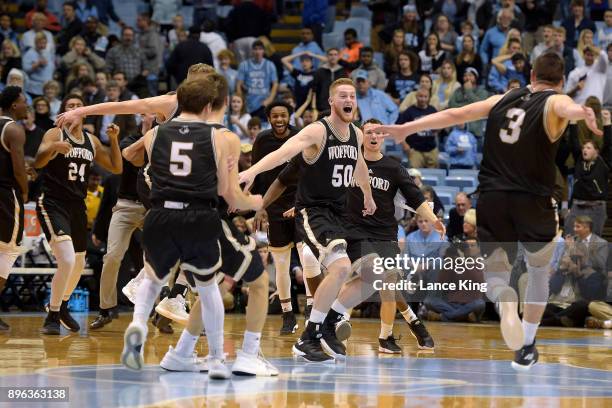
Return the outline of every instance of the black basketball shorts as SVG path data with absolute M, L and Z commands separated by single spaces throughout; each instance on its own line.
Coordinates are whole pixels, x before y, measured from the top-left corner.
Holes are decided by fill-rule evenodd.
M 344 226 L 345 221 L 341 214 L 329 208 L 321 207 L 309 207 L 296 210 L 296 226 L 298 236 L 302 237 L 304 242 L 308 246 L 323 265 L 327 267 L 325 260 L 332 252 L 337 251 L 346 254 L 346 241 L 347 233 Z
M 511 264 L 515 257 L 519 241 L 530 252 L 536 252 L 552 241 L 556 237 L 557 229 L 556 210 L 550 197 L 518 192 L 494 191 L 496 192 L 480 192 L 477 204 L 477 231 L 483 255 L 488 255 L 497 248 L 505 249 Z
M 51 243 L 66 240 L 72 240 L 75 253 L 85 252 L 87 248 L 87 217 L 85 201 L 80 199 L 74 200 L 63 200 L 43 194 L 38 198 L 36 210 L 37 210 L 37 216 L 47 240 Z
M 221 221 L 222 229 L 222 233 L 219 240 L 221 247 L 221 254 L 222 260 L 221 271 L 236 281 L 243 280 L 246 282 L 252 282 L 261 276 L 264 270 L 263 263 L 257 249 L 255 240 L 251 237 L 247 236 L 237 228 L 231 220 L 224 218 Z
M 19 247 L 22 241 L 24 228 L 24 207 L 22 198 L 20 192 L 12 188 L 0 188 L 0 252 L 7 253 L 19 253 Z
M 280 219 L 271 219 L 268 223 L 268 240 L 270 248 L 284 249 L 293 247 L 296 240 L 296 227 L 295 220 L 291 218 L 282 218 Z
M 194 208 L 190 205 L 189 209 L 176 209 L 154 208 L 148 212 L 145 218 L 143 230 L 143 245 L 146 261 L 153 270 L 156 276 L 160 281 L 165 282 L 176 267 L 180 266 L 191 286 L 195 287 L 198 282 L 207 282 L 221 266 L 221 259 L 219 239 L 221 234 L 221 222 L 216 208 Z

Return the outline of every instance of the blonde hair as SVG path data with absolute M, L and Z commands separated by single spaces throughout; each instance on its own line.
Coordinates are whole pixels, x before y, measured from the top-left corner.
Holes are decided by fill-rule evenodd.
M 72 49 L 77 41 L 81 41 L 87 45 L 86 42 L 82 36 L 77 35 L 70 40 L 69 44 L 69 48 Z
M 580 33 L 578 42 L 576 48 L 578 52 L 582 59 L 584 59 L 584 51 L 587 46 L 592 49 L 594 50 L 595 55 L 598 55 L 600 51 L 596 46 L 595 48 L 594 42 L 591 42 L 591 44 L 586 44 L 585 41 L 585 37 L 588 31 L 593 37 L 594 40 L 594 33 L 589 29 L 583 29 Z
M 5 44 L 9 44 L 11 47 L 13 51 L 13 57 L 17 58 L 20 57 L 21 57 L 20 49 L 19 48 L 14 42 L 9 39 L 5 39 L 2 43 L 2 48 L 4 48 Z M 0 48 L 0 56 L 1 54 L 3 58 L 4 57 L 3 52 Z
M 437 110 L 445 109 L 447 107 L 450 97 L 455 90 L 460 87 L 460 86 L 457 80 L 457 76 L 455 64 L 450 60 L 445 60 L 440 67 L 444 67 L 444 65 L 450 65 L 452 69 L 452 73 L 450 79 L 445 81 L 441 74 L 433 83 L 431 90 L 431 95 L 438 95 L 439 87 L 444 83 L 447 85 L 444 91 L 444 101 L 437 101 L 437 106 L 432 104 Z
M 220 60 L 223 58 L 228 58 L 230 61 L 230 65 L 235 65 L 236 62 L 235 55 L 231 50 L 227 49 L 222 49 L 217 55 L 217 59 Z
M 520 52 L 523 53 L 522 36 L 521 38 L 520 31 L 514 28 L 511 28 L 508 32 L 506 36 L 505 41 L 501 48 L 500 47 L 499 55 L 504 55 L 508 53 L 509 42 L 511 38 L 517 38 L 521 46 L 521 48 Z M 515 32 L 518 33 L 518 37 L 512 37 L 511 34 Z
M 207 64 L 201 63 L 196 63 L 198 64 L 191 65 L 188 70 L 187 76 L 186 80 L 194 79 L 194 75 L 205 74 L 203 75 L 208 75 L 213 73 L 217 71 L 215 71 L 214 67 L 213 67 Z
M 341 78 L 336 80 L 330 85 L 329 92 L 330 96 L 334 94 L 336 88 L 343 85 L 349 85 L 355 88 L 355 85 L 352 79 L 348 78 Z
M 464 223 L 467 223 L 475 227 L 477 226 L 476 210 L 472 208 L 467 211 L 466 212 L 464 216 Z
M 270 57 L 276 53 L 276 49 L 268 38 L 269 37 L 263 36 L 261 36 L 256 39 L 259 40 L 263 43 L 266 57 Z

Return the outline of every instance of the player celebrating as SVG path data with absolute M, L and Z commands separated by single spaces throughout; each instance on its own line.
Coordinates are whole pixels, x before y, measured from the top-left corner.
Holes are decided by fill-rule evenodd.
M 310 319 L 300 339 L 293 347 L 294 352 L 309 361 L 325 361 L 333 359 L 323 351 L 322 344 L 326 344 L 327 348 L 344 347 L 336 337 L 334 325 L 323 325 L 324 320 L 342 285 L 349 275 L 351 267 L 346 250 L 346 234 L 342 215 L 345 193 L 354 176 L 364 195 L 364 216 L 373 214 L 376 209 L 369 183 L 367 169 L 361 153 L 362 132 L 351 123 L 356 109 L 356 89 L 351 79 L 339 79 L 330 86 L 331 115 L 306 127 L 277 150 L 269 154 L 251 168 L 241 173 L 241 182 L 246 182 L 248 188 L 258 174 L 271 169 L 289 160 L 297 154 L 302 153 L 306 164 L 299 182 L 296 203 L 296 216 L 300 234 L 328 273 L 314 295 L 314 301 Z
M 570 120 L 585 120 L 587 125 L 596 135 L 600 135 L 592 109 L 574 103 L 570 97 L 560 94 L 563 85 L 564 61 L 554 53 L 545 53 L 536 59 L 531 75 L 531 85 L 517 89 L 456 109 L 448 109 L 401 125 L 381 126 L 379 130 L 387 133 L 398 142 L 404 141 L 405 137 L 426 129 L 440 129 L 488 117 L 482 163 L 479 175 L 478 236 L 483 244 L 483 254 L 489 255 L 486 261 L 488 297 L 499 305 L 501 334 L 509 348 L 516 351 L 512 365 L 515 369 L 527 370 L 539 360 L 535 342 L 535 335 L 548 298 L 548 266 L 555 247 L 554 240 L 558 230 L 552 196 L 556 173 L 555 158 L 559 140 Z M 527 261 L 528 279 L 522 325 L 517 312 L 518 295 L 508 285 L 512 260 L 517 248 L 517 241 L 525 246 Z
M 91 165 L 95 162 L 105 169 L 115 174 L 122 173 L 122 160 L 118 142 L 119 128 L 112 123 L 107 130 L 111 148 L 103 146 L 98 138 L 84 131 L 81 123 L 73 127 L 72 131 L 53 128 L 45 133 L 34 162 L 34 168 L 42 169 L 42 193 L 37 202 L 37 215 L 57 262 L 57 270 L 52 280 L 50 301 L 48 315 L 41 330 L 42 334 L 60 335 L 60 323 L 70 330 L 76 332 L 81 328 L 68 312 L 67 302 L 78 283 L 85 264 L 85 253 L 87 245 L 87 217 L 84 199 L 87 193 L 87 182 Z M 85 105 L 81 96 L 73 94 L 64 98 L 61 108 L 62 113 Z
M 13 265 L 20 252 L 19 248 L 22 240 L 24 225 L 23 203 L 28 199 L 28 181 L 24 154 L 25 132 L 22 126 L 14 122 L 27 118 L 27 101 L 20 87 L 7 86 L 0 96 L 0 107 L 5 115 L 0 117 L 0 293 L 3 290 Z M 9 325 L 0 319 L 0 331 L 9 331 Z

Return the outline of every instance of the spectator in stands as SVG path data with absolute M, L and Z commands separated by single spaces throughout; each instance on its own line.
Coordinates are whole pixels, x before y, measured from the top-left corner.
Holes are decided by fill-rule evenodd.
M 76 17 L 75 3 L 69 2 L 65 2 L 63 6 L 62 28 L 57 37 L 57 52 L 61 55 L 66 54 L 69 50 L 69 46 L 73 38 L 81 33 L 83 29 L 83 23 Z
M 261 121 L 259 117 L 252 117 L 248 122 L 247 127 L 248 125 L 248 131 L 249 143 L 253 143 L 257 136 L 261 131 L 262 130 Z
M 173 18 L 181 13 L 182 1 L 178 0 L 151 0 L 151 6 L 152 10 L 151 21 L 158 25 L 162 34 L 165 35 L 169 30 L 173 28 Z
M 362 69 L 359 69 L 353 72 L 357 90 L 357 101 L 362 123 L 373 118 L 380 120 L 384 124 L 391 124 L 395 123 L 398 117 L 398 107 L 388 95 L 382 91 L 371 86 L 368 72 Z
M 99 20 L 99 16 L 97 8 L 94 4 L 92 0 L 75 0 L 76 7 L 76 11 L 77 15 L 80 21 L 86 21 L 90 17 L 94 17 Z
M 392 39 L 390 44 L 386 45 L 385 50 L 383 55 L 384 59 L 384 64 L 383 69 L 388 77 L 392 75 L 397 73 L 399 69 L 398 64 L 399 54 L 408 50 L 405 43 L 405 32 L 401 28 L 394 30 Z M 413 68 L 415 71 L 417 70 Z M 418 56 L 417 59 L 418 62 Z
M 388 82 L 386 92 L 391 96 L 395 103 L 399 105 L 404 98 L 417 87 L 419 78 L 417 73 L 418 69 L 418 56 L 411 51 L 405 50 L 399 53 L 398 60 L 398 68 L 396 73 L 392 74 Z
M 461 35 L 456 38 L 455 45 L 455 52 L 460 54 L 463 50 L 464 46 L 464 38 L 469 36 L 472 40 L 472 50 L 478 55 L 477 51 L 479 47 L 479 43 L 478 34 L 474 30 L 474 25 L 470 20 L 466 20 L 461 23 Z
M 602 49 L 607 47 L 612 41 L 612 9 L 607 9 L 604 14 L 604 25 L 599 28 L 597 32 L 596 40 L 596 44 Z
M 581 58 L 584 60 L 584 50 L 588 47 L 596 51 L 596 54 L 598 54 L 600 50 L 594 43 L 594 34 L 590 29 L 585 29 L 580 32 L 578 43 L 576 47 Z
M 249 0 L 250 1 L 243 1 L 232 9 L 227 18 L 226 25 L 226 32 L 228 41 L 233 44 L 237 59 L 240 63 L 248 59 L 251 53 L 252 44 L 258 36 L 269 36 L 271 29 L 271 18 L 269 14 Z
M 612 107 L 612 43 L 609 43 L 606 48 L 608 61 L 606 73 L 606 84 L 605 88 L 604 93 L 603 105 L 608 109 Z
M 115 71 L 112 76 L 112 79 L 117 82 L 119 86 L 121 91 L 120 96 L 120 101 L 132 100 L 139 99 L 136 95 L 128 89 L 128 81 L 127 77 L 125 73 L 121 71 Z M 105 88 L 98 88 L 102 90 Z
M 50 116 L 51 120 L 55 121 L 61 107 L 61 101 L 59 98 L 61 88 L 59 83 L 54 80 L 50 80 L 43 85 L 43 92 L 45 97 L 49 103 L 50 107 Z
M 453 93 L 449 101 L 448 107 L 453 108 L 458 108 L 478 101 L 485 100 L 488 96 L 488 92 L 483 88 L 485 87 L 478 86 L 478 71 L 472 67 L 468 67 L 463 74 L 463 85 Z M 480 138 L 483 134 L 484 120 L 467 123 L 467 130 L 476 136 Z
M 7 78 L 6 86 L 17 86 L 25 90 L 27 81 L 26 75 L 23 71 L 16 68 L 14 68 L 9 71 Z M 23 94 L 27 97 L 26 98 L 28 105 L 32 105 L 32 98 L 27 92 Z
M 241 143 L 240 150 L 240 154 L 238 162 L 238 167 L 240 172 L 246 170 L 252 166 L 252 143 Z
M 598 52 L 590 47 L 584 48 L 584 66 L 576 68 L 570 72 L 565 89 L 566 93 L 573 98 L 576 103 L 583 104 L 589 96 L 595 96 L 599 101 L 603 100 L 603 95 L 605 87 L 608 59 L 607 53 L 603 51 Z
M 105 88 L 100 88 L 92 78 L 88 76 L 85 76 L 78 81 L 78 88 L 80 88 L 82 92 L 82 95 L 85 101 L 86 105 L 91 105 L 100 103 L 104 102 L 106 96 L 105 92 Z M 92 118 L 96 118 L 96 116 L 92 116 Z
M 591 220 L 591 228 L 594 233 L 601 236 L 607 218 L 608 174 L 610 170 L 612 155 L 610 151 L 612 144 L 612 129 L 609 111 L 605 110 L 602 112 L 604 131 L 604 142 L 601 150 L 593 140 L 587 140 L 581 145 L 578 134 L 579 130 L 578 125 L 574 123 L 569 125 L 570 143 L 575 162 L 574 179 L 571 207 L 565 221 L 565 232 L 571 234 L 575 219 L 579 216 L 588 216 Z
M 565 46 L 566 32 L 565 28 L 561 27 L 556 27 L 553 29 L 554 35 L 553 33 L 554 45 L 548 50 L 555 52 L 559 55 L 564 59 L 565 72 L 566 76 L 577 66 L 579 66 L 581 58 L 578 52 L 575 48 Z
M 106 86 L 110 77 L 108 73 L 104 71 L 98 71 L 95 76 L 95 80 L 96 86 L 100 89 L 106 89 Z
M 456 56 L 455 62 L 457 73 L 457 78 L 463 78 L 465 70 L 470 67 L 474 69 L 477 73 L 477 79 L 483 71 L 483 64 L 479 54 L 478 54 L 475 42 L 473 37 L 469 35 L 463 35 L 462 46 L 460 53 Z
M 566 31 L 566 36 L 565 45 L 570 48 L 576 47 L 579 37 L 580 32 L 585 29 L 589 29 L 593 32 L 597 31 L 595 24 L 585 16 L 584 4 L 584 0 L 572 0 L 570 5 L 572 16 L 562 22 L 562 26 Z
M 506 71 L 514 71 L 515 69 L 511 59 L 513 55 L 521 52 L 521 45 L 519 40 L 513 38 L 509 40 L 507 51 L 501 53 L 491 61 L 495 61 L 492 65 L 489 74 L 487 83 L 490 90 L 495 93 L 503 93 L 507 86 L 508 78 L 503 75 L 498 68 L 501 64 L 505 67 Z
M 32 18 L 32 28 L 24 33 L 21 38 L 21 43 L 20 47 L 23 54 L 24 53 L 31 48 L 35 48 L 35 36 L 39 33 L 43 33 L 47 39 L 47 44 L 46 49 L 50 55 L 55 55 L 55 44 L 53 36 L 49 31 L 44 28 L 47 24 L 48 19 L 44 14 L 40 13 L 35 13 Z
M 105 60 L 93 52 L 86 44 L 85 40 L 79 36 L 74 36 L 70 42 L 70 51 L 63 56 L 61 60 L 61 67 L 63 71 L 68 72 L 75 64 L 85 65 L 88 71 L 88 75 L 93 78 L 95 76 L 95 72 L 104 69 L 106 64 Z
M 437 17 L 432 31 L 436 33 L 440 41 L 440 45 L 443 50 L 451 54 L 455 53 L 455 43 L 457 38 L 457 34 L 454 30 L 452 26 L 448 17 L 443 14 L 437 15 Z
M 303 51 L 298 54 L 293 54 L 282 58 L 282 61 L 285 68 L 295 80 L 292 88 L 292 92 L 295 97 L 297 106 L 301 106 L 306 100 L 312 88 L 312 81 L 314 80 L 313 59 L 325 61 L 324 57 L 321 57 L 308 51 Z M 299 59 L 301 64 L 300 69 L 296 69 L 293 62 Z
M 148 91 L 151 96 L 156 96 L 158 91 L 158 77 L 162 62 L 164 45 L 160 36 L 156 29 L 152 25 L 148 13 L 140 13 L 137 18 L 137 26 L 139 30 L 139 46 L 143 53 L 145 58 L 144 70 L 147 72 L 145 76 L 147 80 Z M 209 64 L 212 65 L 212 60 Z
M 265 107 L 271 103 L 276 97 L 278 86 L 278 79 L 276 67 L 270 60 L 264 58 L 264 46 L 261 41 L 257 40 L 252 45 L 252 58 L 248 60 L 241 62 L 238 71 L 238 77 L 236 89 L 238 94 L 246 93 L 247 111 L 253 116 L 259 116 L 263 121 L 267 120 L 265 113 Z
M 433 81 L 432 94 L 437 95 L 436 105 L 432 104 L 436 110 L 442 110 L 447 108 L 451 95 L 461 86 L 457 80 L 456 68 L 451 60 L 445 60 L 441 67 L 440 74 L 437 79 Z
M 87 194 L 85 199 L 85 203 L 87 216 L 87 229 L 91 230 L 99 209 L 104 189 L 101 185 L 102 178 L 98 171 L 93 167 L 90 171 L 87 184 Z
M 598 329 L 612 329 L 612 306 L 604 301 L 594 301 L 589 303 L 588 308 L 589 313 L 593 315 L 586 318 L 585 325 L 587 328 Z
M 326 0 L 312 0 L 304 3 L 302 15 L 302 23 L 304 27 L 309 27 L 312 34 L 312 37 L 318 45 L 322 44 L 322 34 L 326 22 L 328 1 Z M 316 52 L 311 49 L 299 49 L 297 50 L 293 49 L 292 53 L 303 51 L 310 51 L 314 54 L 320 55 L 324 55 L 324 51 Z
M 445 144 L 445 150 L 450 157 L 449 160 L 451 169 L 472 169 L 476 167 L 477 163 L 477 146 L 478 144 L 475 136 L 468 130 L 467 130 L 465 124 L 457 126 L 453 129 L 447 138 Z
M 1 44 L 0 51 L 0 83 L 5 84 L 7 79 L 8 73 L 14 68 L 21 69 L 22 65 L 21 60 L 21 53 L 18 47 L 14 42 L 9 39 L 5 39 Z
M 125 27 L 122 31 L 122 36 L 121 43 L 112 48 L 107 52 L 106 59 L 106 69 L 111 74 L 117 71 L 121 71 L 125 76 L 127 81 L 130 82 L 139 75 L 147 76 L 146 63 L 146 59 L 144 53 L 138 46 L 134 44 L 134 30 L 130 27 Z
M 230 96 L 236 93 L 236 86 L 238 71 L 234 70 L 231 66 L 235 61 L 235 55 L 230 49 L 226 49 L 219 52 L 217 56 L 219 62 L 219 66 L 218 71 L 224 76 L 228 83 Z
M 446 56 L 445 51 L 441 47 L 437 34 L 432 32 L 427 37 L 422 50 L 418 53 L 421 65 L 421 72 L 429 74 L 437 73 Z
M 109 139 L 107 133 L 108 127 L 114 122 L 121 130 L 123 137 L 131 136 L 137 133 L 137 127 L 134 115 L 99 115 L 93 117 L 92 123 L 94 124 L 95 134 L 99 136 L 101 142 L 107 146 L 109 143 Z M 103 102 L 119 102 L 120 93 L 121 91 L 118 83 L 112 80 L 107 83 L 105 91 L 106 96 Z
M 509 8 L 504 8 L 499 11 L 497 15 L 497 24 L 493 27 L 487 30 L 482 41 L 480 52 L 481 59 L 485 64 L 493 58 L 497 56 L 502 46 L 506 40 L 506 34 L 510 28 L 510 26 L 514 17 L 514 12 Z
M 322 112 L 329 109 L 329 87 L 336 79 L 347 77 L 345 70 L 338 63 L 340 54 L 338 48 L 331 48 L 327 50 L 327 63 L 322 64 L 315 72 L 312 83 L 312 87 L 317 110 Z
M 543 41 L 539 43 L 535 46 L 531 52 L 530 59 L 531 63 L 533 64 L 538 56 L 542 54 L 554 46 L 554 26 L 549 24 L 543 27 L 542 31 L 542 35 Z
M 35 158 L 36 154 L 41 143 L 44 135 L 46 131 L 37 126 L 35 122 L 35 113 L 33 108 L 30 105 L 28 108 L 28 115 L 27 119 L 23 121 L 23 125 L 26 133 L 26 139 L 24 147 L 24 154 L 26 157 Z
M 13 29 L 12 24 L 12 19 L 10 15 L 3 12 L 0 16 L 0 38 L 1 42 L 8 39 L 9 40 L 18 45 L 18 37 L 17 32 Z
M 54 13 L 47 9 L 47 0 L 36 0 L 36 4 L 33 9 L 26 14 L 25 19 L 26 26 L 29 30 L 33 27 L 33 23 L 34 17 L 36 13 L 41 13 L 46 17 L 46 21 L 43 27 L 49 31 L 56 32 L 60 31 L 61 27 L 57 17 Z
M 313 30 L 310 26 L 306 26 L 301 29 L 301 42 L 292 49 L 291 54 L 294 55 L 306 52 L 310 53 L 313 60 L 313 65 L 314 69 L 318 68 L 321 58 L 314 57 L 316 56 L 324 57 L 325 53 L 318 44 L 314 40 L 314 35 Z M 301 66 L 300 61 L 294 58 L 293 62 L 293 66 L 296 70 L 300 70 Z
M 66 76 L 66 79 L 64 84 L 66 89 L 68 90 L 78 86 L 80 79 L 84 77 L 88 77 L 92 78 L 91 73 L 94 71 L 90 71 L 91 67 L 88 64 L 80 62 L 82 63 L 74 63 Z
M 200 35 L 200 41 L 207 46 L 212 54 L 213 59 L 215 68 L 219 69 L 219 63 L 217 55 L 223 50 L 227 48 L 227 44 L 223 37 L 216 31 L 216 26 L 214 21 L 210 20 L 205 20 L 202 26 L 202 32 Z M 198 61 L 201 62 L 206 62 L 204 61 Z
M 403 7 L 403 15 L 399 23 L 394 23 L 385 27 L 378 35 L 382 41 L 388 44 L 391 42 L 394 35 L 395 30 L 400 29 L 404 31 L 404 43 L 406 47 L 416 53 L 422 48 L 423 38 L 423 28 L 415 5 L 410 4 Z
M 529 79 L 531 68 L 527 62 L 527 58 L 522 53 L 518 52 L 511 55 L 510 54 L 500 55 L 492 60 L 493 65 L 499 74 L 500 82 L 495 88 L 497 90 L 506 88 L 507 84 L 510 79 L 518 79 L 521 87 L 525 86 L 529 83 Z M 507 61 L 511 63 L 511 68 L 506 65 Z
M 419 88 L 425 88 L 430 91 L 430 95 L 433 86 L 433 82 L 429 74 L 420 74 L 419 78 L 419 82 L 415 90 L 409 93 L 404 99 L 401 103 L 399 108 L 400 112 L 404 112 L 407 108 L 417 103 L 417 92 Z M 429 103 L 436 103 L 437 95 L 432 95 Z
M 34 98 L 33 102 L 33 106 L 35 111 L 35 124 L 46 132 L 48 130 L 55 127 L 54 123 L 50 116 L 50 105 L 48 101 L 45 97 L 42 96 Z
M 176 85 L 180 84 L 187 76 L 188 68 L 192 65 L 198 63 L 205 63 L 212 66 L 214 62 L 212 53 L 208 46 L 200 41 L 200 27 L 192 26 L 189 30 L 189 36 L 187 40 L 178 44 L 171 53 L 166 63 L 166 69 L 168 73 L 174 80 Z
M 248 143 L 250 142 L 248 134 L 249 133 L 248 124 L 251 119 L 251 115 L 246 112 L 246 105 L 242 95 L 232 95 L 230 100 L 229 113 L 227 116 L 229 123 L 226 124 L 228 128 L 239 136 L 243 143 Z
M 114 7 L 113 0 L 92 0 L 92 3 L 96 6 L 98 17 L 97 15 L 96 21 L 98 21 L 104 25 L 109 27 L 109 18 L 121 27 L 125 26 L 125 24 L 116 13 Z
M 168 48 L 170 52 L 178 45 L 179 41 L 179 33 L 185 31 L 184 21 L 184 17 L 179 14 L 174 16 L 172 20 L 173 28 L 169 30 L 167 35 L 168 41 Z
M 102 35 L 99 31 L 99 25 L 98 21 L 95 17 L 91 16 L 84 22 L 84 27 L 81 35 L 86 42 L 87 46 L 98 55 L 104 58 L 109 47 L 109 40 L 106 36 Z
M 463 223 L 464 225 L 464 218 L 466 214 L 472 207 L 471 200 L 465 192 L 458 192 L 455 197 L 455 207 L 452 208 L 449 213 L 449 219 L 447 227 L 447 235 L 450 241 L 452 241 L 457 238 L 461 238 L 464 232 Z
M 419 168 L 438 168 L 438 151 L 435 132 L 431 130 L 427 130 L 415 134 L 407 138 L 402 144 L 404 149 L 407 153 L 412 167 Z M 418 89 L 416 96 L 417 101 L 415 105 L 411 106 L 399 115 L 397 124 L 401 124 L 412 121 L 429 114 L 438 112 L 430 103 L 431 93 L 427 88 L 422 87 Z
M 556 0 L 546 0 L 542 1 L 538 0 L 527 0 L 521 4 L 521 9 L 525 17 L 525 24 L 523 32 L 523 40 L 525 44 L 525 51 L 532 50 L 535 44 L 538 31 L 543 35 L 541 28 L 550 27 L 553 21 L 553 16 L 557 7 L 558 1 Z M 537 56 L 529 61 L 533 64 Z M 544 35 L 544 41 L 546 41 L 546 35 Z M 552 37 L 552 32 L 550 32 L 550 37 Z M 546 49 L 538 51 L 540 53 Z M 548 48 L 553 44 L 549 44 Z
M 351 74 L 351 77 L 355 82 L 356 78 L 356 72 L 361 70 L 367 72 L 370 85 L 375 88 L 383 91 L 387 85 L 387 79 L 384 72 L 374 61 L 373 54 L 375 53 L 371 47 L 362 47 L 360 50 L 360 63 L 357 67 Z
M 355 29 L 349 27 L 344 33 L 345 48 L 340 51 L 340 58 L 344 61 L 349 63 L 353 63 L 357 62 L 360 58 L 360 51 L 363 46 L 363 44 L 358 41 L 357 33 Z
M 47 50 L 47 38 L 43 32 L 38 32 L 35 38 L 35 47 L 30 49 L 23 55 L 22 64 L 24 70 L 28 76 L 28 81 L 25 90 L 32 96 L 39 96 L 43 95 L 43 87 L 44 83 L 52 79 L 55 69 L 55 56 Z
M 217 12 L 217 8 L 219 4 L 219 0 L 196 0 L 192 2 L 194 6 L 193 17 L 193 26 L 201 27 L 204 21 L 209 20 L 217 22 L 218 17 Z
M 419 229 L 407 235 L 405 242 L 406 245 L 404 251 L 408 256 L 415 258 L 436 258 L 441 256 L 447 245 L 445 245 L 446 237 L 441 237 L 440 234 L 433 230 L 431 222 L 417 214 L 414 218 Z M 423 272 L 421 269 L 417 273 Z

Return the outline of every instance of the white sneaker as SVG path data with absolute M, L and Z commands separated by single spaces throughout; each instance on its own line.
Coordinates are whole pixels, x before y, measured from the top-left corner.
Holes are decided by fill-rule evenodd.
M 267 377 L 280 375 L 278 369 L 265 359 L 262 354 L 256 355 L 251 355 L 241 350 L 237 350 L 237 357 L 232 367 L 232 373 L 236 375 L 257 376 L 263 376 Z
M 507 287 L 500 295 L 497 307 L 500 317 L 500 327 L 502 336 L 508 347 L 512 350 L 520 350 L 523 346 L 524 338 L 523 327 L 518 312 L 518 297 L 514 289 Z
M 141 370 L 144 365 L 144 345 L 147 334 L 147 328 L 136 322 L 131 322 L 124 334 L 124 346 L 121 357 L 122 364 L 128 368 L 134 370 Z
M 128 299 L 131 303 L 135 304 L 136 294 L 137 289 L 141 281 L 135 278 L 133 278 L 122 288 L 122 292 Z
M 159 314 L 180 324 L 186 326 L 188 322 L 189 316 L 186 310 L 186 304 L 185 300 L 182 295 L 179 295 L 175 298 L 170 298 L 166 297 L 156 306 L 155 311 Z
M 218 358 L 214 358 L 211 356 L 207 356 L 208 364 L 208 375 L 210 379 L 219 379 L 217 380 L 225 379 L 229 379 L 231 375 L 230 370 L 225 366 L 224 361 Z
M 167 371 L 184 372 L 208 372 L 208 364 L 206 358 L 198 358 L 196 353 L 194 352 L 192 356 L 186 357 L 179 355 L 171 345 L 168 351 L 165 355 L 160 363 L 160 366 Z

